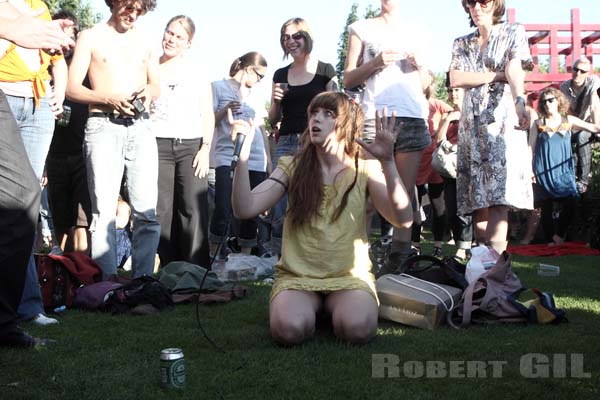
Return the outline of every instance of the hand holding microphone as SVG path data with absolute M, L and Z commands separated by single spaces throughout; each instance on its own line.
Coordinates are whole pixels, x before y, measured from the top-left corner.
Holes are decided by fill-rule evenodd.
M 250 136 L 249 141 L 251 142 L 253 138 L 253 131 L 254 129 L 252 121 L 246 121 L 242 119 L 233 119 L 232 109 L 228 109 L 228 120 L 232 127 L 231 135 L 234 143 L 234 147 L 230 169 L 232 175 L 242 154 L 242 150 L 247 136 Z M 249 144 L 243 155 L 247 158 L 249 154 Z

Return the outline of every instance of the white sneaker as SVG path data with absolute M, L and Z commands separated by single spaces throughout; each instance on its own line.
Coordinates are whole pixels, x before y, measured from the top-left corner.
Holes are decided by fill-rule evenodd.
M 43 314 L 39 313 L 32 321 L 32 322 L 38 325 L 43 326 L 54 324 L 57 324 L 59 321 L 56 319 L 48 317 Z

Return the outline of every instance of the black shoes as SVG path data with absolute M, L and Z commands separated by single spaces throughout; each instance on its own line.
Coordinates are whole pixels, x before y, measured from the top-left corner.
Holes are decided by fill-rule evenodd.
M 399 274 L 405 271 L 405 264 L 408 259 L 418 254 L 414 250 L 407 253 L 397 252 L 392 252 L 388 255 L 383 264 L 377 271 L 375 274 L 376 278 L 386 274 Z
M 48 345 L 56 343 L 56 340 L 37 338 L 32 336 L 24 332 L 18 328 L 15 328 L 0 336 L 0 346 L 5 347 L 28 348 L 37 348 L 44 347 Z

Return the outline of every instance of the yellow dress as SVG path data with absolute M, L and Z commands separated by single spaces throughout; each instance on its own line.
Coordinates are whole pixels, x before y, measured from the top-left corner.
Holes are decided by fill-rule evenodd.
M 319 211 L 321 215 L 314 218 L 309 225 L 293 231 L 285 220 L 284 227 L 281 259 L 275 267 L 276 273 L 275 280 L 271 293 L 271 299 L 284 290 L 301 290 L 327 293 L 343 289 L 359 289 L 367 291 L 377 300 L 374 275 L 370 272 L 372 265 L 368 255 L 369 247 L 366 229 L 367 185 L 369 168 L 381 168 L 378 160 L 359 160 L 358 175 L 356 184 L 349 194 L 346 208 L 336 222 L 331 223 L 331 217 L 340 202 L 345 191 L 354 178 L 354 171 L 346 171 L 334 185 L 324 185 L 324 198 Z M 277 165 L 289 176 L 293 176 L 292 157 L 281 157 Z

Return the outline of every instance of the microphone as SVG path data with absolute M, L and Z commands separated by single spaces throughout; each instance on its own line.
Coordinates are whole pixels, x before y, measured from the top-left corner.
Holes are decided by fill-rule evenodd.
M 230 171 L 231 171 L 231 176 L 233 176 L 233 174 L 239 160 L 240 153 L 245 139 L 246 138 L 246 134 L 242 133 L 237 133 L 235 142 Z

